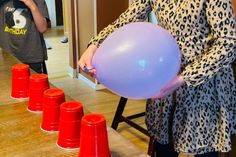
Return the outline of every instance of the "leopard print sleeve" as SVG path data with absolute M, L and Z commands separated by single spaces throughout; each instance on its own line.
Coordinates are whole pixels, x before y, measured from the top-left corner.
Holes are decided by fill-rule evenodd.
M 206 81 L 219 71 L 222 68 L 230 66 L 233 61 L 235 60 L 236 56 L 236 21 L 233 10 L 232 1 L 230 0 L 208 0 L 205 7 L 207 20 L 210 26 L 210 30 L 212 41 L 210 45 L 205 51 L 201 57 L 192 64 L 188 65 L 183 72 L 184 78 L 188 86 L 196 86 Z
M 99 34 L 90 40 L 89 44 L 93 44 L 99 46 L 106 37 L 118 28 L 126 24 L 133 22 L 138 22 L 145 21 L 146 18 L 147 20 L 148 14 L 149 13 L 150 13 L 152 9 L 150 4 L 150 0 L 135 0 L 124 13 L 121 14 L 118 19 L 113 22 L 113 23 L 109 25 L 101 31 L 100 30 Z

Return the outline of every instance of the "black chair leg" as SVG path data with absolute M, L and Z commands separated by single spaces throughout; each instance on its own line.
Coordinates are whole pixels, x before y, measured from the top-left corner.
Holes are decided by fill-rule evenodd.
M 119 122 L 123 121 L 122 120 L 122 116 L 125 106 L 127 102 L 127 98 L 121 97 L 117 107 L 115 115 L 113 119 L 111 127 L 116 130 L 118 126 Z
M 138 130 L 146 135 L 148 135 L 148 134 L 147 130 L 143 128 L 137 124 L 131 121 L 131 119 L 134 119 L 145 115 L 145 112 L 140 113 L 136 114 L 126 117 L 123 116 L 123 112 L 128 99 L 124 97 L 121 97 L 118 104 L 115 114 L 115 115 L 113 119 L 111 127 L 115 130 L 117 130 L 118 126 L 120 122 L 125 122 L 131 126 Z M 155 157 L 155 151 L 156 145 L 155 147 L 155 142 L 154 138 L 150 137 L 149 142 L 148 150 L 147 154 L 151 156 L 151 157 Z

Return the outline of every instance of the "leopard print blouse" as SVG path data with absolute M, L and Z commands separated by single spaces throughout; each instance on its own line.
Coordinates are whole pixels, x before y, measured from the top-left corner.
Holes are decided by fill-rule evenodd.
M 128 23 L 145 21 L 152 10 L 158 19 L 158 24 L 170 32 L 176 39 L 182 53 L 182 71 L 186 84 L 176 90 L 175 95 L 171 95 L 161 99 L 149 101 L 146 108 L 146 122 L 149 133 L 159 142 L 163 144 L 173 142 L 176 151 L 181 153 L 200 154 L 213 151 L 228 152 L 231 148 L 231 143 L 230 139 L 231 135 L 236 133 L 236 88 L 231 65 L 236 56 L 236 23 L 231 0 L 135 0 L 127 10 L 121 14 L 119 18 L 105 28 L 89 42 L 99 46 L 106 37 L 118 28 Z

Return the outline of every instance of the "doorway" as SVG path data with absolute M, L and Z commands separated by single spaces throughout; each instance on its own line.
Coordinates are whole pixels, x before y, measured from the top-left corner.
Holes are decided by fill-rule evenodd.
M 56 14 L 56 25 L 58 26 L 62 26 L 63 24 L 63 9 L 62 0 L 55 0 L 55 4 Z

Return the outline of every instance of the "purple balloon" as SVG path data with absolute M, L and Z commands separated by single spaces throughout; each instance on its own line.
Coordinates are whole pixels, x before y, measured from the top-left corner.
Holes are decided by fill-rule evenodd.
M 175 40 L 170 33 L 161 27 L 147 22 L 137 22 L 128 24 L 118 29 L 107 37 L 96 51 L 92 61 L 93 66 L 96 70 L 96 79 L 111 91 L 123 97 L 134 99 L 144 99 L 153 97 L 172 79 L 177 76 L 180 68 L 181 56 L 179 48 Z

